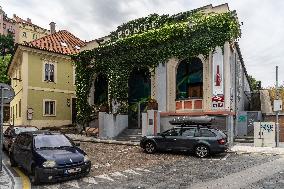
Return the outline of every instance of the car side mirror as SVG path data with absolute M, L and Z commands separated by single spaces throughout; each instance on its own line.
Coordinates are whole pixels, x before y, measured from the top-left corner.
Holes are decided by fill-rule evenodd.
M 80 143 L 75 143 L 75 146 L 80 146 Z

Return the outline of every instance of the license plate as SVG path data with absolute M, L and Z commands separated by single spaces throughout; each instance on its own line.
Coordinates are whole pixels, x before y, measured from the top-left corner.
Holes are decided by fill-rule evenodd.
M 77 173 L 81 171 L 81 168 L 71 168 L 73 169 L 68 169 L 64 172 L 68 174 Z

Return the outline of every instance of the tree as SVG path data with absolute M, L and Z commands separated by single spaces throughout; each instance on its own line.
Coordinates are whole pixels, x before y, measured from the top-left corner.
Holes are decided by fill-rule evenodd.
M 261 85 L 261 81 L 257 81 L 255 78 L 250 75 L 248 75 L 248 79 L 252 89 L 252 91 L 254 91 L 262 89 Z
M 9 84 L 10 82 L 9 76 L 7 75 L 7 71 L 9 63 L 11 59 L 12 55 L 14 51 L 14 40 L 12 35 L 10 34 L 6 35 L 8 36 L 2 35 L 0 35 L 0 83 L 5 83 Z

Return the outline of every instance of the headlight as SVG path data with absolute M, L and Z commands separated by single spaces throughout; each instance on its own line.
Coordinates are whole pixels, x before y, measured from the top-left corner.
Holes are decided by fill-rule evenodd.
M 48 160 L 43 163 L 43 167 L 47 168 L 51 168 L 56 166 L 56 162 L 53 160 Z
M 84 162 L 86 162 L 90 161 L 89 157 L 86 155 L 84 157 Z

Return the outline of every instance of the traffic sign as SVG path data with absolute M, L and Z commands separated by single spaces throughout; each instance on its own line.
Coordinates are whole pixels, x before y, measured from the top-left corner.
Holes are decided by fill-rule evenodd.
M 0 89 L 3 89 L 3 104 L 7 104 L 11 102 L 15 95 L 15 93 L 13 89 L 10 85 L 2 83 L 0 83 Z

